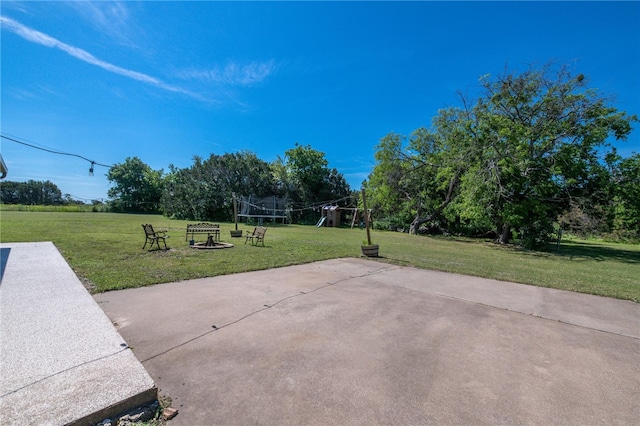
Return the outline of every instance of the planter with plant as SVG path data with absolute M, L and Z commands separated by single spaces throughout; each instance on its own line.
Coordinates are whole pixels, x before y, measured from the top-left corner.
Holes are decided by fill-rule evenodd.
M 367 241 L 363 241 L 361 248 L 362 254 L 367 257 L 378 257 L 379 255 L 379 245 L 377 244 L 371 244 L 373 243 Z
M 366 201 L 365 191 L 363 187 L 362 191 L 362 197 L 365 219 L 365 229 L 366 227 L 367 240 L 362 242 L 361 249 L 363 255 L 369 257 L 378 257 L 379 253 L 379 244 L 373 244 L 371 240 L 370 229 L 369 211 L 367 210 Z

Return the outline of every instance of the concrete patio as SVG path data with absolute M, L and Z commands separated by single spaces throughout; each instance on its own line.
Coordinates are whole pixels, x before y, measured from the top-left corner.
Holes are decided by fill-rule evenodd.
M 339 259 L 271 270 L 216 277 L 94 295 L 158 385 L 180 411 L 171 425 L 274 425 L 537 424 L 542 425 L 637 424 L 640 413 L 640 305 L 631 302 L 465 276 L 397 266 L 363 259 Z
M 297 266 L 145 287 L 90 296 L 52 243 L 0 244 L 0 424 L 27 425 L 88 424 L 155 399 L 158 386 L 180 412 L 170 425 L 250 424 L 333 425 L 408 424 L 635 424 L 640 416 L 640 304 L 538 287 L 391 265 L 363 259 L 338 259 Z

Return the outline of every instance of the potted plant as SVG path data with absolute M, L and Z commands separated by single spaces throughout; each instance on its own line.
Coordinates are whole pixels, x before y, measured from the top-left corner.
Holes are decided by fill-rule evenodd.
M 379 245 L 377 244 L 373 244 L 369 241 L 363 241 L 361 248 L 362 254 L 367 257 L 378 257 L 379 253 Z

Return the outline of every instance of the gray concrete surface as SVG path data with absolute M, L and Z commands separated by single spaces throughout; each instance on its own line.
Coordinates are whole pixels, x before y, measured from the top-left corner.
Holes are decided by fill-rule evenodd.
M 163 392 L 171 398 L 179 413 L 169 425 L 358 425 L 489 424 L 548 425 L 637 424 L 640 414 L 640 305 L 631 302 L 391 265 L 362 259 L 341 259 L 265 271 L 210 278 L 100 294 L 94 297 L 123 335 Z
M 157 390 L 153 381 L 106 316 L 86 290 L 53 244 L 49 242 L 1 244 L 0 319 L 0 425 L 41 425 L 88 424 L 130 408 L 148 403 L 156 398 Z

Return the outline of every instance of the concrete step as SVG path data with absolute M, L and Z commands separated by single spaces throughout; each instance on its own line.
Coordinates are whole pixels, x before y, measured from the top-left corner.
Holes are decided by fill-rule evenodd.
M 154 401 L 157 397 L 157 389 L 152 379 L 102 310 L 87 291 L 51 241 L 30 243 L 0 243 L 0 386 L 0 424 L 29 425 L 91 424 L 128 410 Z

